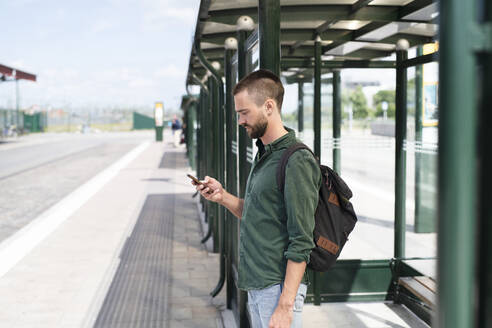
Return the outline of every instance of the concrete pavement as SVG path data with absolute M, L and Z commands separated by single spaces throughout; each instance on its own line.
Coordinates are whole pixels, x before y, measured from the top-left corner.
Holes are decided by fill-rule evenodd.
M 209 295 L 219 278 L 219 258 L 210 252 L 199 242 L 203 234 L 195 199 L 190 198 L 194 191 L 185 174 L 190 172 L 183 149 L 174 149 L 168 142 L 158 143 L 149 140 L 112 165 L 110 170 L 102 172 L 75 191 L 22 230 L 0 244 L 0 263 L 12 263 L 0 278 L 0 327 L 223 327 L 222 312 L 225 308 L 225 289 L 213 300 Z M 380 303 L 333 303 L 320 306 L 306 304 L 304 312 L 305 327 L 427 327 L 402 306 Z M 12 254 L 20 254 L 17 259 L 12 259 Z M 171 137 L 165 134 L 165 142 Z
M 218 258 L 214 255 L 209 255 L 199 242 L 197 212 L 195 202 L 191 197 L 193 189 L 185 175 L 189 170 L 187 166 L 177 168 L 159 168 L 164 156 L 174 151 L 168 144 L 150 142 L 132 161 L 122 168 L 83 204 L 63 220 L 58 219 L 53 231 L 35 245 L 0 278 L 0 327 L 89 327 L 94 324 L 120 263 L 120 254 L 126 240 L 131 234 L 146 198 L 154 194 L 181 194 L 190 204 L 177 202 L 169 211 L 174 211 L 176 222 L 174 227 L 176 239 L 171 247 L 172 261 L 170 299 L 168 312 L 172 316 L 165 321 L 170 326 L 217 326 L 219 300 L 212 302 L 208 294 L 218 279 Z M 36 229 L 36 219 L 33 224 L 0 244 L 0 254 L 10 254 L 19 250 L 12 247 L 25 230 Z M 67 197 L 66 202 L 75 201 Z M 179 154 L 184 158 L 182 149 Z
M 45 136 L 41 134 L 20 137 L 13 148 L 9 144 L 0 144 L 0 242 L 8 237 L 30 222 L 43 212 L 60 201 L 67 195 L 108 167 L 144 140 L 151 140 L 152 136 L 148 131 L 133 133 L 95 134 L 49 134 Z

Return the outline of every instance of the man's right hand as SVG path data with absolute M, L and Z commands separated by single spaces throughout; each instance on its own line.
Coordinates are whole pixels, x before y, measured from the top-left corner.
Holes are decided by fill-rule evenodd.
M 192 183 L 196 186 L 196 190 L 200 192 L 201 195 L 206 199 L 213 202 L 222 203 L 224 194 L 224 190 L 220 182 L 213 178 L 206 175 L 201 184 L 197 184 L 193 182 Z

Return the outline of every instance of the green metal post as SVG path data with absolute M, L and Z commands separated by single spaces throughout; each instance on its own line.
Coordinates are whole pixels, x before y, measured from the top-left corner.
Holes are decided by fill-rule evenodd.
M 480 117 L 479 143 L 480 161 L 479 167 L 481 167 L 480 178 L 480 193 L 481 197 L 480 201 L 480 249 L 479 253 L 480 259 L 479 286 L 479 315 L 478 322 L 480 328 L 492 327 L 492 260 L 491 256 L 492 252 L 492 242 L 490 238 L 492 231 L 492 206 L 490 202 L 490 194 L 489 190 L 492 183 L 492 174 L 490 169 L 492 166 L 492 153 L 490 150 L 490 140 L 492 140 L 492 132 L 490 128 L 492 125 L 492 114 L 490 109 L 492 108 L 492 96 L 487 87 L 491 85 L 492 81 L 492 53 L 483 56 L 483 60 L 482 99 L 482 103 Z M 489 1 L 488 6 L 488 20 L 492 21 L 492 6 Z
M 17 131 L 19 131 L 20 125 L 20 99 L 19 84 L 19 80 L 17 79 L 15 80 L 16 84 L 16 127 Z
M 339 174 L 341 174 L 341 151 L 340 147 L 341 133 L 341 119 L 342 115 L 341 110 L 341 84 L 340 71 L 336 70 L 333 73 L 333 96 L 332 94 L 333 100 L 333 169 Z
M 232 151 L 232 145 L 233 141 L 236 141 L 237 128 L 235 120 L 236 116 L 234 108 L 234 102 L 232 94 L 233 75 L 232 68 L 232 58 L 234 49 L 230 48 L 225 50 L 224 61 L 225 89 L 225 102 L 226 124 L 226 144 L 227 156 L 226 185 L 226 189 L 235 196 L 237 193 L 237 173 L 236 164 L 237 166 L 236 156 Z M 227 241 L 226 246 L 226 265 L 227 291 L 226 300 L 228 309 L 232 309 L 232 304 L 235 286 L 232 268 L 232 260 L 233 246 L 232 233 L 237 224 L 236 219 L 228 210 L 226 216 L 226 232 L 225 236 Z
M 422 108 L 423 104 L 422 100 L 423 76 L 423 65 L 417 65 L 415 68 L 415 145 L 422 145 Z M 416 146 L 415 155 L 414 184 L 414 188 L 415 208 L 414 207 L 415 232 L 424 232 L 426 231 L 421 229 L 421 195 L 420 191 L 421 189 L 421 170 L 423 169 L 421 152 L 417 150 L 420 148 Z M 416 56 L 423 56 L 423 47 L 418 45 Z
M 203 107 L 203 103 L 204 93 L 203 88 L 200 88 L 199 103 L 198 102 L 197 115 L 197 129 L 196 133 L 197 143 L 197 176 L 200 180 L 202 177 L 202 171 L 203 173 L 202 166 L 202 128 L 201 130 L 203 118 L 202 111 L 204 110 Z
M 492 95 L 487 88 L 492 82 L 492 51 L 489 49 L 488 53 L 482 55 L 483 72 L 481 84 L 482 96 L 482 101 L 480 113 L 479 141 L 480 167 L 481 168 L 479 180 L 480 182 L 480 225 L 479 229 L 480 233 L 480 249 L 479 253 L 480 259 L 479 286 L 479 311 L 478 322 L 480 328 L 492 327 L 492 259 L 490 255 L 492 252 L 492 243 L 490 239 L 492 231 L 492 207 L 490 203 L 489 188 L 492 182 L 492 174 L 490 169 L 492 166 L 492 153 L 490 150 L 490 140 L 492 140 L 492 132 L 490 128 L 492 124 L 492 114 L 490 110 L 492 107 Z M 485 3 L 484 19 L 488 24 L 492 24 L 492 3 L 489 1 Z
M 247 147 L 252 148 L 252 139 L 249 137 L 245 128 L 240 127 L 238 132 L 239 136 L 238 149 L 239 179 L 239 197 L 244 199 L 248 175 L 251 169 L 251 164 L 247 160 Z M 237 65 L 238 67 L 237 72 L 238 80 L 240 80 L 246 76 L 247 72 L 247 55 L 245 47 L 248 32 L 245 30 L 237 30 L 237 37 L 238 46 L 237 51 Z M 243 291 L 239 290 L 238 304 L 239 312 L 239 323 L 241 327 L 248 325 L 247 306 L 247 293 Z M 239 247 L 237 247 L 238 250 L 237 255 L 239 258 Z M 239 223 L 236 228 L 239 230 Z M 237 115 L 235 118 L 237 123 Z M 239 244 L 239 237 L 237 241 Z M 239 231 L 237 234 L 239 236 Z
M 195 133 L 194 129 L 197 121 L 196 113 L 197 115 L 197 102 L 196 100 L 191 103 L 188 109 L 188 121 L 187 125 L 186 130 L 188 137 L 188 144 L 190 164 L 193 170 L 196 170 L 196 142 Z
M 246 68 L 247 63 L 246 62 L 246 52 L 245 45 L 247 38 L 247 33 L 249 33 L 245 30 L 238 30 L 237 32 L 238 50 L 237 48 L 238 64 L 237 62 L 238 68 L 238 80 L 240 80 L 244 77 L 245 77 L 247 73 Z
M 206 165 L 204 175 L 215 175 L 213 170 L 214 168 L 213 162 L 215 145 L 214 140 L 213 117 L 213 99 L 214 95 L 213 88 L 213 81 L 210 76 L 207 80 L 207 85 L 209 92 L 207 99 L 208 100 L 206 106 L 207 106 L 206 127 L 205 126 L 207 137 L 205 146 L 207 151 L 206 158 Z M 211 236 L 214 230 L 214 226 L 216 215 L 215 209 L 216 207 L 215 203 L 211 202 L 205 202 L 206 209 L 206 216 L 209 230 Z
M 463 40 L 473 41 L 470 30 L 476 24 L 474 18 L 477 12 L 475 7 L 476 1 L 449 0 L 440 2 L 440 50 L 439 83 L 440 81 L 439 103 L 441 107 L 439 123 L 439 146 L 438 239 L 438 296 L 437 327 L 448 328 L 469 328 L 477 326 L 474 317 L 477 296 L 474 284 L 476 277 L 476 262 L 477 186 L 476 160 L 477 156 L 476 64 L 471 42 L 463 42 Z M 483 92 L 489 92 L 484 86 Z
M 239 140 L 238 151 L 239 159 L 238 157 L 239 165 L 239 197 L 244 198 L 246 187 L 247 179 L 251 168 L 251 164 L 247 160 L 247 148 L 252 146 L 252 141 L 249 137 L 245 128 L 241 127 L 239 130 Z M 237 52 L 238 62 L 238 79 L 240 80 L 245 77 L 247 73 L 246 70 L 247 60 L 245 46 L 247 35 L 247 31 L 241 30 L 237 31 L 238 41 L 238 48 Z
M 304 119 L 303 121 L 304 115 L 304 92 L 303 87 L 304 83 L 300 80 L 298 83 L 298 132 L 303 132 L 304 126 Z
M 155 141 L 163 141 L 163 126 L 155 126 Z
M 210 72 L 213 78 L 212 88 L 209 88 L 211 94 L 213 94 L 213 111 L 214 111 L 212 128 L 214 137 L 213 140 L 214 147 L 213 168 L 214 176 L 223 183 L 225 179 L 225 163 L 224 118 L 224 87 L 222 79 L 217 70 L 206 58 L 201 49 L 201 43 L 199 39 L 194 39 L 194 47 L 195 53 L 200 62 L 205 69 Z M 220 275 L 218 284 L 211 293 L 213 298 L 219 293 L 223 286 L 225 281 L 225 259 L 224 255 L 225 249 L 225 221 L 225 208 L 214 203 L 215 220 L 214 225 L 214 252 L 220 252 Z M 221 63 L 217 63 L 219 68 Z
M 213 146 L 214 144 L 211 170 L 211 174 L 223 183 L 223 179 L 220 179 L 220 147 L 219 149 L 220 137 L 219 132 L 221 128 L 220 124 L 219 113 L 219 104 L 218 100 L 219 94 L 219 90 L 216 81 L 212 78 L 210 78 L 211 86 L 210 90 L 212 94 L 212 121 L 211 128 L 213 131 Z M 220 239 L 219 231 L 220 219 L 220 207 L 214 203 L 214 214 L 215 219 L 213 225 L 213 253 L 219 253 Z
M 408 40 L 399 40 L 397 46 L 396 57 L 397 57 L 396 80 L 396 91 L 395 100 L 396 104 L 395 123 L 395 216 L 394 239 L 394 255 L 397 259 L 405 257 L 405 242 L 406 214 L 405 210 L 406 206 L 406 151 L 403 146 L 406 140 L 407 116 L 407 69 L 401 65 L 401 62 L 407 59 Z
M 226 186 L 225 163 L 225 121 L 224 98 L 224 86 L 222 82 L 222 77 L 219 77 L 213 72 L 216 81 L 217 103 L 217 145 L 217 175 L 218 179 Z M 226 264 L 226 253 L 226 238 L 225 233 L 226 221 L 226 208 L 222 206 L 217 205 L 217 218 L 218 234 L 214 241 L 217 239 L 218 246 L 218 250 L 220 253 L 220 274 L 219 281 L 211 294 L 214 298 L 218 294 L 223 287 L 226 279 L 226 274 L 225 270 Z
M 188 98 L 186 106 L 184 109 L 184 115 L 183 120 L 185 123 L 184 130 L 185 144 L 186 148 L 186 152 L 190 166 L 191 168 L 192 166 L 191 151 L 191 135 L 188 127 L 190 127 L 192 123 L 191 121 L 192 117 L 191 116 L 191 112 L 193 104 L 192 102 L 192 98 Z
M 281 52 L 280 43 L 280 0 L 259 0 L 258 9 L 258 18 L 259 22 L 258 26 L 259 36 L 259 64 L 260 68 L 270 70 L 278 76 L 280 76 L 280 56 Z
M 207 147 L 208 137 L 207 123 L 207 119 L 209 116 L 209 92 L 205 92 L 205 88 L 202 87 L 201 90 L 202 98 L 200 112 L 201 119 L 200 132 L 200 150 L 201 166 L 200 173 L 199 177 L 202 178 L 206 175 L 208 162 L 208 154 L 210 153 Z M 208 215 L 207 217 L 208 206 L 203 197 L 200 197 L 200 201 L 202 206 L 202 209 L 205 213 L 205 221 L 208 222 Z
M 194 135 L 195 133 L 197 145 L 196 146 L 196 175 L 200 180 L 200 146 L 201 148 L 200 141 L 200 132 L 201 116 L 200 116 L 202 97 L 202 91 L 200 87 L 200 92 L 199 92 L 196 110 L 196 130 L 193 130 Z
M 203 146 L 203 142 L 205 137 L 204 127 L 205 125 L 205 118 L 206 114 L 205 109 L 205 96 L 206 94 L 202 86 L 200 89 L 200 101 L 198 110 L 197 114 L 199 124 L 197 134 L 198 147 L 197 150 L 198 161 L 197 178 L 202 179 L 204 174 L 205 158 Z M 203 211 L 203 198 L 199 196 L 199 201 L 201 205 Z
M 321 40 L 319 36 L 317 36 L 315 41 L 314 56 L 315 61 L 314 74 L 314 116 L 313 120 L 314 134 L 314 153 L 318 159 L 321 159 L 321 51 Z M 314 302 L 315 305 L 320 305 L 321 301 L 321 277 L 319 272 L 313 272 L 313 280 Z
M 315 62 L 314 73 L 314 120 L 313 124 L 314 128 L 314 154 L 319 158 L 321 158 L 321 40 L 319 36 L 315 40 L 314 55 Z

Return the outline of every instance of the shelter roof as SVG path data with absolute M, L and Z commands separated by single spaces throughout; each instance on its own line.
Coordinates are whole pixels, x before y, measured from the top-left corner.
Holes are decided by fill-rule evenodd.
M 281 55 L 282 61 L 292 59 L 312 60 L 314 53 L 314 40 L 318 34 L 322 41 L 322 54 L 324 59 L 340 61 L 352 60 L 367 60 L 372 61 L 387 57 L 395 52 L 395 45 L 398 40 L 403 38 L 408 40 L 411 47 L 433 42 L 437 34 L 438 5 L 431 0 L 280 0 L 280 25 Z M 236 37 L 236 21 L 241 16 L 251 16 L 257 27 L 258 19 L 257 0 L 202 0 L 197 20 L 194 42 L 199 42 L 208 60 L 223 63 L 224 49 L 224 41 L 229 37 Z M 195 56 L 193 46 L 190 57 L 187 83 L 194 84 L 190 77 L 192 73 L 200 77 L 206 73 Z

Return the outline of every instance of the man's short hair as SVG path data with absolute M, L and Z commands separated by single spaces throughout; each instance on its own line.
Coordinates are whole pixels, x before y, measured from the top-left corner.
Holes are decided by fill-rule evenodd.
M 260 69 L 249 74 L 239 81 L 235 86 L 233 90 L 233 96 L 247 89 L 248 94 L 252 97 L 256 105 L 260 106 L 263 105 L 268 98 L 274 99 L 276 102 L 280 113 L 283 100 L 284 90 L 282 83 L 278 76 L 266 69 Z

